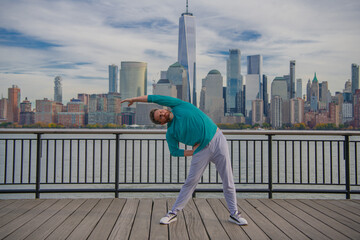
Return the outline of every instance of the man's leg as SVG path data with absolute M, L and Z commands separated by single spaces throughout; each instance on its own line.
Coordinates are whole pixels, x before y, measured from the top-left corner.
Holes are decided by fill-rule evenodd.
M 172 208 L 172 212 L 176 214 L 177 212 L 182 210 L 185 206 L 191 197 L 193 192 L 195 189 L 200 180 L 201 176 L 202 176 L 205 169 L 208 165 L 209 164 L 210 152 L 208 147 L 207 147 L 202 150 L 193 156 L 192 159 L 190 168 L 189 173 L 183 186 L 182 187 L 180 192 L 175 203 Z
M 222 133 L 218 132 L 216 135 L 216 139 L 215 144 L 213 147 L 213 153 L 212 160 L 215 164 L 218 172 L 222 180 L 223 184 L 223 188 L 224 196 L 226 200 L 230 213 L 232 214 L 238 210 L 237 206 L 236 191 L 233 176 L 230 158 L 228 147 L 226 139 Z

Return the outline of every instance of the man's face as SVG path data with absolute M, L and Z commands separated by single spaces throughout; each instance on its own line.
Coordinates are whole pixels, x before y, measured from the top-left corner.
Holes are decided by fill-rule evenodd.
M 170 111 L 166 109 L 159 109 L 155 111 L 154 115 L 154 119 L 159 122 L 160 122 L 161 125 L 165 124 L 166 123 L 167 123 L 172 120 L 172 115 L 171 111 Z

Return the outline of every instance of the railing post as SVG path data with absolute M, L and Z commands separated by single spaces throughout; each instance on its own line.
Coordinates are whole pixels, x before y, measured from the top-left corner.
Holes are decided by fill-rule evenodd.
M 119 164 L 119 156 L 120 152 L 119 147 L 119 135 L 121 135 L 117 133 L 116 136 L 116 149 L 115 166 L 115 198 L 118 198 L 119 196 Z
M 350 199 L 350 148 L 349 135 L 345 135 L 344 156 L 345 154 L 345 168 L 346 192 L 346 199 Z
M 273 188 L 272 183 L 272 135 L 268 135 L 268 191 L 269 189 L 268 198 L 271 199 L 272 199 L 272 192 Z
M 41 133 L 37 133 L 37 145 L 36 162 L 36 184 L 35 197 L 36 199 L 40 198 L 40 190 L 41 172 Z

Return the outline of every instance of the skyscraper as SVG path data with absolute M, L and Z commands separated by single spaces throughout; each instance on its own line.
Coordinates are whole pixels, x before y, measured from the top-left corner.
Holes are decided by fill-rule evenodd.
M 130 98 L 145 95 L 147 94 L 147 63 L 143 62 L 121 62 L 120 77 L 120 94 L 122 99 Z M 122 108 L 123 111 L 127 111 L 127 104 L 124 104 Z M 136 108 L 133 105 L 132 108 Z
M 227 108 L 226 112 L 229 113 L 240 113 L 241 105 L 241 95 L 243 83 L 243 79 L 241 73 L 241 53 L 240 49 L 230 49 L 229 52 L 229 58 L 227 61 L 227 81 L 226 104 Z
M 289 90 L 289 98 L 291 99 L 296 97 L 295 94 L 295 64 L 296 64 L 295 60 L 291 60 L 290 63 L 290 79 L 289 79 L 290 81 L 288 86 Z
M 246 106 L 247 116 L 252 108 L 252 101 L 258 99 L 263 99 L 262 83 L 262 66 L 263 60 L 261 55 L 254 55 L 250 56 L 247 56 L 247 65 L 246 86 Z
M 166 78 L 170 81 L 170 83 L 176 86 L 177 93 L 176 97 L 184 101 L 187 101 L 187 91 L 188 87 L 187 83 L 188 81 L 187 72 L 183 66 L 177 62 L 168 67 Z
M 211 70 L 207 75 L 202 81 L 202 87 L 200 101 L 200 109 L 212 119 L 216 123 L 220 123 L 221 119 L 224 115 L 224 111 L 223 90 L 222 88 L 223 84 L 223 78 L 218 70 Z
M 20 89 L 17 85 L 13 85 L 12 88 L 8 88 L 8 98 L 7 117 L 7 121 L 10 122 L 19 122 L 20 106 Z
M 296 98 L 302 98 L 302 79 L 296 79 Z
M 114 93 L 118 92 L 118 81 L 119 81 L 118 77 L 119 73 L 118 66 L 113 64 L 111 65 L 109 65 L 109 91 L 110 93 Z
M 57 102 L 62 103 L 62 80 L 61 76 L 56 76 L 54 80 L 54 101 Z
M 352 94 L 355 95 L 356 89 L 359 89 L 359 65 L 358 65 L 354 63 L 353 63 L 351 67 L 351 73 L 352 79 L 351 77 L 352 87 Z
M 188 0 L 186 3 L 186 12 L 182 14 L 179 20 L 179 30 L 178 53 L 178 62 L 187 70 L 188 74 L 188 83 L 187 96 L 186 98 L 188 102 L 192 102 L 195 106 L 197 105 L 196 94 L 196 41 L 195 22 L 195 18 L 192 13 L 188 13 Z

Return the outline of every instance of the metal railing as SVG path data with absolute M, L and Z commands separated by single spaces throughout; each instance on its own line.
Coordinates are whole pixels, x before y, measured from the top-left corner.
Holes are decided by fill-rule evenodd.
M 37 199 L 41 193 L 114 193 L 117 198 L 121 192 L 178 192 L 185 180 L 190 166 L 191 157 L 172 157 L 169 152 L 165 138 L 165 130 L 107 130 L 65 129 L 1 129 L 0 134 L 0 194 L 23 193 L 34 193 Z M 359 155 L 360 131 L 235 131 L 225 130 L 224 133 L 227 137 L 235 182 L 238 192 L 251 193 L 266 193 L 270 199 L 274 193 L 315 193 L 344 194 L 348 200 L 352 194 L 360 194 Z M 221 180 L 213 164 L 209 164 L 202 177 L 196 192 L 222 192 Z M 183 145 L 179 147 L 189 148 Z

